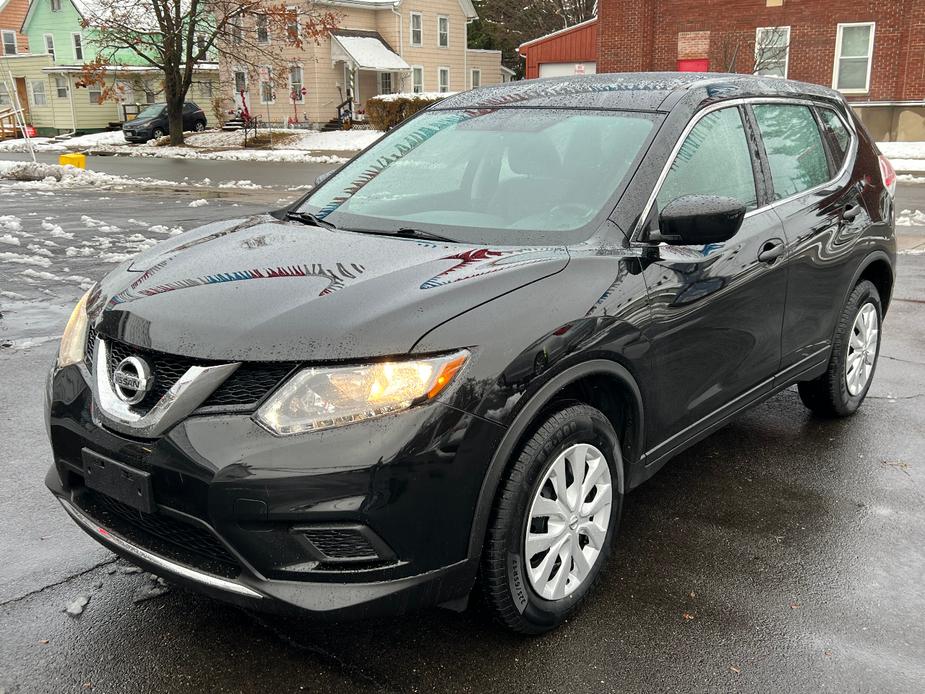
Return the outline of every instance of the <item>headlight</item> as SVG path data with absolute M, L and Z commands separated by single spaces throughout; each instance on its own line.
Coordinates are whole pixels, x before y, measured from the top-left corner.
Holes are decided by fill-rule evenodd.
M 84 359 L 89 323 L 86 306 L 91 291 L 87 291 L 77 303 L 65 327 L 59 349 L 57 367 L 61 368 L 79 363 Z
M 331 428 L 400 411 L 435 398 L 452 380 L 468 359 L 469 353 L 464 350 L 453 354 L 428 359 L 395 361 L 353 366 L 307 368 L 297 373 L 257 411 L 256 420 L 275 435 L 288 435 Z

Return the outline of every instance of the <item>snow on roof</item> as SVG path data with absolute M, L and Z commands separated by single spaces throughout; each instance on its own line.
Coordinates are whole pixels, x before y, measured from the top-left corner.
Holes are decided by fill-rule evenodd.
M 550 33 L 525 42 L 518 46 L 518 53 L 525 48 L 546 40 L 574 31 L 592 24 L 598 21 L 597 15 L 585 21 Z
M 373 32 L 369 32 L 363 35 L 354 35 L 359 32 L 336 32 L 332 33 L 332 58 L 335 62 L 339 60 L 352 61 L 361 69 L 381 71 L 407 71 L 411 69 L 404 59 L 389 48 L 381 37 Z

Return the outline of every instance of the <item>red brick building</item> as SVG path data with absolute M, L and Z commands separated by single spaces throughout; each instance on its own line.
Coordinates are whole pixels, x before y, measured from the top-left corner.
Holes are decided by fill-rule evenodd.
M 925 139 L 925 0 L 599 0 L 597 72 L 699 70 L 746 73 L 756 71 L 839 88 L 878 139 Z

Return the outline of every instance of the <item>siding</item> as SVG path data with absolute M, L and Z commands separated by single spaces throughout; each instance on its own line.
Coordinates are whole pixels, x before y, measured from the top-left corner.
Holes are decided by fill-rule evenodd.
M 376 31 L 410 65 L 424 67 L 424 90 L 438 91 L 439 67 L 448 67 L 450 71 L 449 90 L 464 91 L 470 87 L 470 60 L 482 71 L 482 84 L 500 83 L 500 51 L 467 51 L 466 18 L 457 0 L 404 0 L 399 7 L 400 18 L 389 10 L 336 7 L 341 17 L 338 27 L 345 29 Z M 277 100 L 269 109 L 269 119 L 275 123 L 284 123 L 298 111 L 299 122 L 323 123 L 336 116 L 336 106 L 346 98 L 343 63 L 331 64 L 331 39 L 325 37 L 316 45 L 308 40 L 302 50 L 287 47 L 286 56 L 289 61 L 303 65 L 304 83 L 309 92 L 305 100 L 294 108 L 288 96 L 288 88 L 277 88 Z M 378 78 L 375 72 L 361 71 L 358 83 L 358 108 L 365 108 L 366 99 L 378 93 Z M 257 80 L 252 77 L 248 86 L 248 106 L 254 114 L 267 119 L 267 105 L 260 104 Z M 234 96 L 233 66 L 222 60 L 220 67 L 223 94 L 230 103 Z M 423 33 L 421 46 L 410 46 L 410 16 L 412 12 L 421 12 Z M 437 20 L 441 15 L 449 18 L 449 48 L 438 47 Z M 393 73 L 393 91 L 412 91 L 411 74 Z M 253 30 L 253 23 L 248 23 L 245 30 Z
M 0 11 L 0 30 L 7 31 L 15 31 L 17 39 L 17 54 L 24 54 L 29 53 L 29 41 L 27 36 L 20 33 L 21 26 L 27 12 L 29 4 L 29 0 L 9 0 Z M 0 55 L 3 51 L 2 45 L 0 45 Z M 0 0 L 0 4 L 4 3 Z
M 573 63 L 596 62 L 598 51 L 598 20 L 592 20 L 552 35 L 523 44 L 519 49 L 520 54 L 526 58 L 525 78 L 530 79 L 539 77 L 539 65 L 546 63 Z

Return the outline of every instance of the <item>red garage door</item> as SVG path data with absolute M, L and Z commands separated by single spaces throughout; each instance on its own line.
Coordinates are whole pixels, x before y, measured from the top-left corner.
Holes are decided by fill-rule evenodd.
M 709 69 L 709 59 L 705 58 L 699 58 L 697 59 L 685 59 L 677 61 L 677 70 L 681 72 L 707 72 Z

